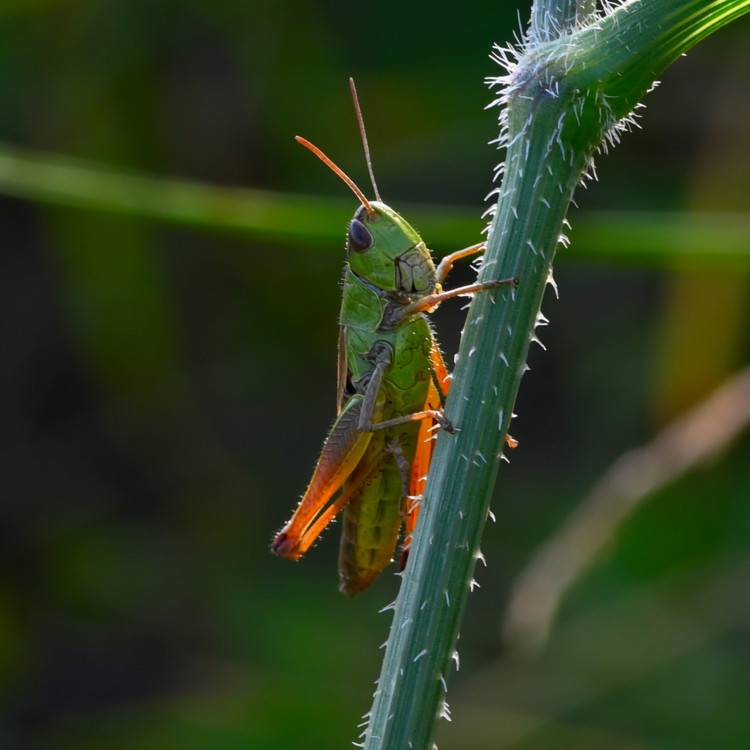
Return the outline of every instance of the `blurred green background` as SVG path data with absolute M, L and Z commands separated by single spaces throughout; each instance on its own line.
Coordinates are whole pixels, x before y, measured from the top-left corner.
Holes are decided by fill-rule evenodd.
M 344 233 L 356 200 L 321 164 L 292 140 L 298 132 L 313 140 L 369 191 L 346 78 L 358 83 L 379 185 L 385 200 L 416 222 L 437 254 L 477 241 L 496 154 L 488 144 L 497 126 L 482 79 L 498 72 L 488 58 L 492 42 L 508 42 L 530 3 L 381 3 L 345 6 L 335 2 L 195 0 L 6 0 L 0 7 L 0 141 L 152 175 L 336 199 L 317 227 L 312 211 L 295 240 L 215 226 L 203 228 L 121 212 L 96 212 L 22 198 L 14 167 L 3 177 L 0 318 L 0 748 L 325 749 L 348 747 L 369 704 L 390 617 L 376 612 L 394 598 L 399 580 L 388 572 L 351 602 L 337 592 L 336 527 L 297 565 L 270 556 L 268 546 L 303 491 L 334 413 L 337 317 Z M 560 250 L 556 269 L 560 300 L 549 291 L 543 309 L 552 324 L 540 332 L 548 351 L 533 347 L 512 433 L 521 443 L 503 467 L 483 548 L 489 566 L 479 572 L 460 640 L 461 666 L 449 693 L 454 723 L 440 725 L 441 748 L 729 749 L 750 747 L 750 440 L 746 434 L 714 460 L 653 495 L 619 526 L 605 554 L 576 582 L 542 653 L 523 660 L 502 639 L 503 620 L 513 583 L 545 539 L 552 538 L 601 473 L 625 451 L 644 442 L 748 361 L 748 260 L 713 260 L 712 234 L 704 241 L 702 261 L 688 266 L 658 247 L 646 258 L 615 251 L 623 224 L 607 211 L 747 212 L 750 207 L 750 25 L 746 19 L 710 38 L 666 73 L 637 130 L 598 165 L 599 181 L 578 194 L 569 250 Z M 434 316 L 450 362 L 463 318 L 455 304 Z M 318 204 L 280 197 L 289 212 Z M 455 213 L 454 229 L 426 233 Z

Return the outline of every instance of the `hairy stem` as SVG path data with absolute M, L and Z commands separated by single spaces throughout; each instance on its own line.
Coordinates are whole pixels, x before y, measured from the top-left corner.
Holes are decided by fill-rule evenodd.
M 471 582 L 506 435 L 531 341 L 540 319 L 539 311 L 572 193 L 599 146 L 615 143 L 631 112 L 662 70 L 703 36 L 748 9 L 748 0 L 632 0 L 606 16 L 592 19 L 588 0 L 574 3 L 569 0 L 536 1 L 529 30 L 522 50 L 497 50 L 494 58 L 508 69 L 491 83 L 501 88 L 497 103 L 502 105 L 500 145 L 506 148 L 506 162 L 497 174 L 503 174 L 479 279 L 515 277 L 520 281 L 516 290 L 505 287 L 475 295 L 467 318 L 445 416 L 461 431 L 439 435 L 408 566 L 394 608 L 394 617 L 364 743 L 367 750 L 424 750 L 430 746 L 438 716 L 448 717 L 446 683 Z

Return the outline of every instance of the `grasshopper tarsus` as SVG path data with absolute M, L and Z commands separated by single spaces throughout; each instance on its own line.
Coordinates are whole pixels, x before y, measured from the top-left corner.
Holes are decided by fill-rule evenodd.
M 510 285 L 516 288 L 519 286 L 519 281 L 518 277 L 510 277 L 503 279 L 492 280 L 485 282 L 479 282 L 488 285 L 487 288 L 496 288 L 501 286 Z
M 455 434 L 460 431 L 457 427 L 456 428 L 448 418 L 441 414 L 436 418 L 436 420 L 444 430 L 450 434 Z

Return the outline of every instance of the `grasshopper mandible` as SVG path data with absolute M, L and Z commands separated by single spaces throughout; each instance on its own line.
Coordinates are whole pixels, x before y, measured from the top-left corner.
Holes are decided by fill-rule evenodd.
M 349 225 L 341 311 L 339 321 L 337 417 L 327 437 L 311 481 L 294 514 L 273 541 L 272 550 L 283 557 L 298 560 L 337 513 L 343 509 L 343 525 L 339 557 L 340 590 L 351 596 L 365 589 L 393 558 L 401 525 L 405 522 L 402 569 L 416 520 L 438 426 L 452 433 L 455 429 L 441 413 L 450 379 L 432 329 L 424 316 L 446 299 L 494 288 L 502 284 L 518 284 L 516 279 L 492 280 L 443 291 L 441 285 L 456 259 L 484 251 L 483 243 L 449 254 L 435 267 L 430 252 L 419 235 L 399 214 L 382 202 L 374 178 L 367 140 L 353 79 L 349 79 L 366 159 L 376 200 L 370 202 L 352 180 L 313 144 L 298 136 L 297 140 L 320 158 L 352 189 L 361 203 Z

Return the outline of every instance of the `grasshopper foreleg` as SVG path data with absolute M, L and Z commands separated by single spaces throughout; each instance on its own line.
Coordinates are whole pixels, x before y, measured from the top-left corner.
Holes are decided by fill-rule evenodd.
M 477 253 L 484 252 L 487 243 L 482 242 L 446 255 L 440 262 L 436 269 L 436 274 L 438 283 L 442 284 L 456 261 L 473 254 Z
M 396 310 L 393 315 L 395 319 L 400 320 L 422 312 L 431 312 L 439 306 L 445 300 L 464 295 L 470 295 L 476 292 L 493 289 L 503 285 L 518 286 L 518 278 L 512 277 L 505 279 L 479 282 L 446 291 L 442 291 L 427 295 Z

